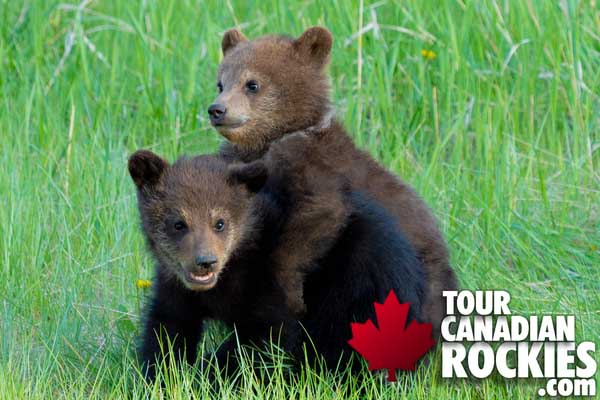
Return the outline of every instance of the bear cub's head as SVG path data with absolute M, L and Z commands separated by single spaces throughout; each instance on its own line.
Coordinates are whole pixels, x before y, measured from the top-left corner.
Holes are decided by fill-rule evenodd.
M 137 188 L 138 204 L 144 232 L 153 253 L 162 268 L 168 273 L 178 278 L 188 289 L 198 291 L 209 290 L 216 285 L 230 258 L 244 237 L 252 218 L 250 211 L 253 196 L 263 185 L 267 178 L 267 168 L 259 163 L 252 169 L 245 169 L 243 174 L 228 167 L 226 163 L 217 157 L 209 155 L 180 159 L 172 165 L 151 151 L 141 150 L 132 155 L 128 164 L 129 172 Z
M 329 82 L 325 69 L 328 62 L 332 44 L 332 36 L 326 28 L 315 27 L 307 29 L 298 39 L 285 36 L 266 36 L 248 41 L 240 31 L 233 29 L 226 32 L 222 39 L 223 60 L 219 67 L 217 85 L 219 93 L 208 111 L 212 125 L 226 138 L 235 145 L 254 150 L 263 149 L 272 141 L 287 133 L 304 129 L 319 123 L 330 115 Z

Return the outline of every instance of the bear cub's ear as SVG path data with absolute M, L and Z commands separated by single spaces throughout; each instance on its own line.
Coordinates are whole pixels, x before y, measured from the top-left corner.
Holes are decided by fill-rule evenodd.
M 230 184 L 243 184 L 252 194 L 260 191 L 267 181 L 268 175 L 268 169 L 264 162 L 260 160 L 245 164 L 241 163 L 231 165 L 228 169 L 228 175 L 227 179 Z
M 311 63 L 321 67 L 327 64 L 331 50 L 333 41 L 333 38 L 330 32 L 326 29 L 322 27 L 310 27 L 300 37 L 295 40 L 293 45 L 298 53 L 307 63 Z
M 228 51 L 234 48 L 239 43 L 247 41 L 246 37 L 239 30 L 235 29 L 230 29 L 224 33 L 222 40 L 222 44 L 221 44 L 223 55 L 226 55 Z
M 128 165 L 129 172 L 135 184 L 139 188 L 155 186 L 159 181 L 164 172 L 169 165 L 168 162 L 149 150 L 138 150 L 129 158 Z

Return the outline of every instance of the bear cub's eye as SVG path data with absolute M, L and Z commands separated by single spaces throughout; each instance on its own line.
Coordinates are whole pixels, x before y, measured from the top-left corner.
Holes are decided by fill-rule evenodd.
M 180 221 L 175 222 L 173 226 L 176 231 L 182 231 L 186 229 L 187 227 L 186 223 L 185 222 L 180 220 Z
M 225 223 L 223 219 L 220 219 L 215 223 L 214 228 L 217 232 L 220 232 L 224 230 L 225 224 Z
M 259 87 L 258 83 L 254 80 L 248 80 L 250 81 L 246 82 L 246 87 L 249 93 L 255 93 L 258 91 Z
M 223 92 L 223 85 L 221 81 L 220 80 L 217 84 L 218 92 L 221 93 Z

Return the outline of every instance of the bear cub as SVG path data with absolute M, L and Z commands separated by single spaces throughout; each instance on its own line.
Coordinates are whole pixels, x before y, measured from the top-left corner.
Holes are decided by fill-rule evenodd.
M 229 162 L 250 162 L 263 158 L 272 145 L 300 132 L 311 139 L 303 141 L 302 162 L 322 167 L 344 178 L 352 191 L 359 192 L 380 203 L 395 221 L 414 249 L 422 263 L 427 282 L 424 309 L 424 320 L 433 324 L 434 334 L 438 334 L 444 311 L 443 290 L 457 290 L 457 284 L 454 272 L 450 264 L 446 245 L 435 218 L 425 203 L 413 189 L 381 166 L 367 153 L 357 148 L 341 123 L 335 117 L 330 98 L 330 84 L 327 71 L 333 40 L 331 33 L 323 27 L 311 27 L 297 38 L 281 35 L 270 35 L 249 40 L 238 30 L 233 29 L 226 32 L 221 43 L 223 59 L 218 69 L 217 86 L 219 93 L 208 110 L 212 125 L 227 141 L 220 150 L 221 156 Z M 296 142 L 290 142 L 289 154 L 300 149 Z M 302 304 L 290 304 L 299 310 Z
M 327 246 L 318 247 L 314 259 L 303 256 L 313 267 L 299 280 L 305 309 L 300 318 L 288 305 L 288 285 L 282 278 L 297 276 L 281 274 L 281 239 L 293 240 L 288 225 L 295 220 L 289 213 L 298 208 L 297 202 L 311 202 L 311 189 L 297 195 L 298 185 L 311 179 L 289 180 L 284 167 L 274 171 L 261 161 L 230 165 L 217 155 L 182 158 L 172 165 L 150 151 L 138 151 L 129 159 L 129 172 L 137 188 L 139 210 L 144 234 L 157 263 L 152 297 L 146 311 L 140 355 L 147 378 L 154 379 L 156 361 L 165 355 L 162 351 L 169 343 L 177 360 L 194 364 L 205 319 L 217 319 L 236 329 L 237 337 L 230 337 L 216 352 L 217 364 L 235 369 L 237 340 L 242 344 L 262 345 L 277 340 L 283 349 L 298 360 L 304 360 L 302 351 L 307 351 L 310 363 L 323 356 L 329 369 L 347 363 L 352 352 L 347 343 L 351 336 L 350 323 L 374 318 L 373 301 L 382 302 L 392 289 L 401 301 L 411 303 L 410 319 L 420 319 L 424 292 L 424 276 L 413 250 L 385 210 L 365 195 L 339 187 L 339 200 L 344 207 L 343 221 L 333 230 Z M 300 227 L 296 240 L 300 242 L 308 227 Z M 331 229 L 323 222 L 315 227 Z M 298 286 L 298 282 L 291 282 L 290 287 Z M 290 250 L 306 248 L 291 246 Z

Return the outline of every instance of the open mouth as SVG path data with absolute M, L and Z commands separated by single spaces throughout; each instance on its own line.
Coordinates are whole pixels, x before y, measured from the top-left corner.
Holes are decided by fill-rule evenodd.
M 197 273 L 191 271 L 186 273 L 186 277 L 189 282 L 195 284 L 207 285 L 212 283 L 216 280 L 216 276 L 215 272 L 209 271 L 211 272 Z

